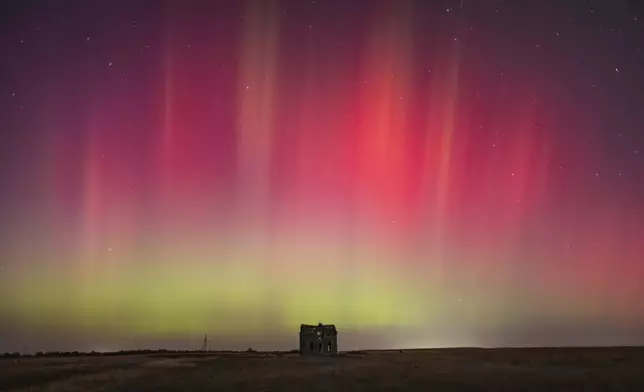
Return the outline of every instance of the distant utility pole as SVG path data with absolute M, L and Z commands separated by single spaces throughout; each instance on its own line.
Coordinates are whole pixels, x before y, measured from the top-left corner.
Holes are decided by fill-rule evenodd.
M 203 344 L 201 351 L 208 351 L 208 342 L 207 333 L 204 337 Z

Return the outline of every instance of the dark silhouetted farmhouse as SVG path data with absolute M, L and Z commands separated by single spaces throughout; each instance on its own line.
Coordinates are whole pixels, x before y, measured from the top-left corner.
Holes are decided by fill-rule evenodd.
M 335 325 L 324 325 L 321 323 L 317 325 L 310 325 L 302 324 L 300 332 L 300 355 L 336 354 L 338 350 L 337 347 L 337 331 Z

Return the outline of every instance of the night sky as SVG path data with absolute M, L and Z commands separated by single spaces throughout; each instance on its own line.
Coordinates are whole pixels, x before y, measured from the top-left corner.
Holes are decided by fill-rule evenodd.
M 207 333 L 213 349 L 296 349 L 300 323 L 336 323 L 340 349 L 463 346 L 644 344 L 644 52 L 644 3 L 614 0 L 526 1 L 364 1 L 360 0 L 252 1 L 43 1 L 3 0 L 0 13 L 0 351 L 111 350 L 142 348 L 197 349 Z

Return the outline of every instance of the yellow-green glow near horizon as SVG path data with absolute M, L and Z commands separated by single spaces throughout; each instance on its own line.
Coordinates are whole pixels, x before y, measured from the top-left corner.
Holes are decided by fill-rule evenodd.
M 74 274 L 59 266 L 50 265 L 33 270 L 25 269 L 20 277 L 4 288 L 15 295 L 5 311 L 10 318 L 34 325 L 50 326 L 54 328 L 87 327 L 138 335 L 159 336 L 206 333 L 243 334 L 292 331 L 298 324 L 330 320 L 347 328 L 390 327 L 411 327 L 453 320 L 469 325 L 510 322 L 522 312 L 513 305 L 518 299 L 504 296 L 508 289 L 492 284 L 475 292 L 474 286 L 446 285 L 445 277 L 433 279 L 422 264 L 410 265 L 407 271 L 397 268 L 393 255 L 374 252 L 372 248 L 354 249 L 351 256 L 340 257 L 342 250 L 328 245 L 315 247 L 272 247 L 272 251 L 248 246 L 243 252 L 236 248 L 190 249 L 175 248 L 165 256 L 163 249 L 132 250 L 106 249 L 108 259 L 90 267 L 93 260 L 84 260 L 88 265 L 79 265 Z M 579 311 L 562 304 L 557 313 L 561 316 L 580 316 Z M 297 263 L 299 255 L 308 255 L 308 263 Z M 355 273 L 347 273 L 346 265 L 354 265 Z M 268 253 L 274 255 L 272 260 L 261 259 Z M 178 255 L 184 260 L 179 264 L 172 259 Z M 226 261 L 216 262 L 208 261 L 218 257 Z
M 228 261 L 213 263 L 206 260 L 218 255 L 217 250 L 175 251 L 184 260 L 179 265 L 157 249 L 135 253 L 115 249 L 106 251 L 115 263 L 106 262 L 86 269 L 80 266 L 74 274 L 55 266 L 24 272 L 23 277 L 12 283 L 9 289 L 18 294 L 11 304 L 11 315 L 31 323 L 45 323 L 123 328 L 139 333 L 235 332 L 261 330 L 267 328 L 291 328 L 299 323 L 329 320 L 346 325 L 414 325 L 421 322 L 425 315 L 415 310 L 425 293 L 405 284 L 410 277 L 400 276 L 383 260 L 373 260 L 352 278 L 342 272 L 342 264 L 351 261 L 340 259 L 319 249 L 300 250 L 301 254 L 316 254 L 308 261 L 321 266 L 321 270 L 312 269 L 310 265 L 283 258 L 269 261 L 262 268 L 261 250 L 237 252 L 233 249 L 218 253 Z M 154 259 L 154 263 L 139 263 L 121 258 L 128 253 L 142 259 Z M 300 252 L 292 248 L 291 257 Z M 280 256 L 289 255 L 285 249 Z

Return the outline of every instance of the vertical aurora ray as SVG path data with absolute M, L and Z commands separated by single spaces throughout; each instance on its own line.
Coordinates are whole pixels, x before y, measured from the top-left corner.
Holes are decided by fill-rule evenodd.
M 168 198 L 171 198 L 172 184 L 172 175 L 173 147 L 175 140 L 174 134 L 173 111 L 174 111 L 173 100 L 174 93 L 173 86 L 173 65 L 174 61 L 173 50 L 174 45 L 172 33 L 171 16 L 171 1 L 166 1 L 166 25 L 164 37 L 163 71 L 163 108 L 162 112 L 163 116 L 162 131 L 159 145 L 161 164 L 162 198 L 167 202 Z
M 279 20 L 277 20 L 279 12 L 272 3 L 255 1 L 249 3 L 244 13 L 244 23 L 240 53 L 241 58 L 238 85 L 239 106 L 238 117 L 238 174 L 240 182 L 239 197 L 240 211 L 248 211 L 251 219 L 256 218 L 266 210 L 266 203 L 270 194 L 271 153 L 273 148 L 274 121 L 276 90 L 279 81 L 276 74 L 278 47 Z

